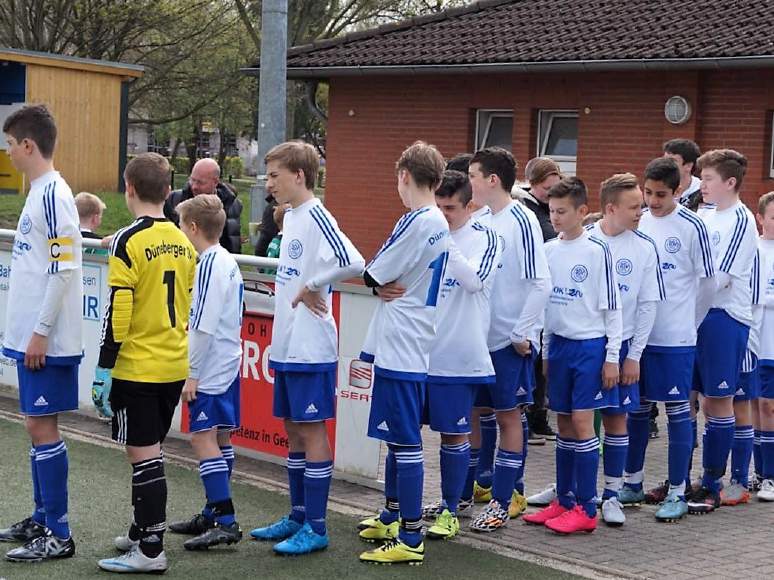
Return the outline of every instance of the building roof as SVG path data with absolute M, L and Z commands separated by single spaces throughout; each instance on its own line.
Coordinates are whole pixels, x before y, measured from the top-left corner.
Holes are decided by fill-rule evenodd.
M 98 60 L 55 54 L 51 53 L 0 47 L 0 60 L 10 61 L 61 68 L 65 68 L 116 75 L 131 78 L 142 77 L 144 69 L 142 66 L 117 62 Z
M 389 73 L 550 69 L 581 70 L 602 69 L 749 66 L 774 66 L 774 0 L 486 0 L 434 14 L 293 48 L 288 51 L 288 76 L 322 78 L 336 75 Z

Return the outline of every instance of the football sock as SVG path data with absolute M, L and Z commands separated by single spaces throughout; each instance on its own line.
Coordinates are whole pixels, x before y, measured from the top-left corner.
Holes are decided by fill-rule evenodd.
M 35 449 L 33 445 L 30 449 L 29 453 L 31 474 L 33 490 L 34 509 L 32 515 L 33 520 L 40 525 L 45 526 L 46 522 L 45 517 L 45 510 L 43 502 L 35 457 Z
M 624 482 L 626 486 L 636 491 L 642 490 L 644 462 L 649 438 L 649 423 L 652 403 L 644 400 L 638 410 L 629 413 L 627 421 L 627 429 L 629 436 L 629 443 L 624 472 Z
M 693 448 L 693 436 L 689 402 L 667 402 L 665 405 L 668 424 L 668 476 L 671 490 L 683 491 L 679 494 L 684 496 L 685 482 L 689 475 L 689 461 Z
M 158 457 L 132 464 L 133 471 L 132 480 L 132 503 L 134 507 L 134 520 L 140 532 L 140 549 L 145 556 L 155 559 L 163 550 L 163 538 L 166 527 L 167 486 L 162 457 Z
M 731 453 L 731 479 L 745 487 L 749 484 L 749 470 L 753 449 L 753 445 L 754 431 L 752 425 L 735 425 L 734 436 Z
M 687 474 L 686 481 L 686 488 L 690 488 L 691 484 L 691 475 L 693 464 L 694 451 L 698 445 L 698 420 L 696 416 L 691 416 L 691 448 L 689 453 Z M 704 438 L 702 442 L 704 445 Z M 703 433 L 702 437 L 704 437 Z
M 760 479 L 762 476 L 763 471 L 762 468 L 761 445 L 761 432 L 758 428 L 754 430 L 753 449 L 753 454 L 754 472 L 756 476 Z
M 522 453 L 510 452 L 498 447 L 495 459 L 495 464 L 492 487 L 492 496 L 500 505 L 504 509 L 508 509 L 514 488 L 514 484 L 517 474 L 523 463 Z
M 228 467 L 228 475 L 230 479 L 231 477 L 235 460 L 235 456 L 234 449 L 232 445 L 227 445 L 225 446 L 221 446 L 220 449 L 223 458 L 226 462 Z
M 576 499 L 575 496 L 575 446 L 576 442 L 574 439 L 558 436 L 556 447 L 556 466 L 557 498 L 559 503 L 565 508 L 570 509 L 574 507 Z
M 226 461 L 221 457 L 217 457 L 200 461 L 199 466 L 199 472 L 204 486 L 208 504 L 211 510 L 212 515 L 216 522 L 220 524 L 230 525 L 235 521 L 234 510 L 229 487 L 228 468 Z
M 395 454 L 392 447 L 388 445 L 388 449 L 385 461 L 385 484 L 384 488 L 385 494 L 385 506 L 380 515 L 381 522 L 385 524 L 389 524 L 398 520 L 400 516 L 400 504 L 398 498 L 398 472 Z
M 470 443 L 466 441 L 456 445 L 441 444 L 440 451 L 440 462 L 442 497 L 447 507 L 451 513 L 456 514 L 470 461 Z
M 603 468 L 605 485 L 602 498 L 604 500 L 618 496 L 618 492 L 623 484 L 623 472 L 627 454 L 629 440 L 628 435 L 612 435 L 605 433 L 604 440 Z
M 735 417 L 733 415 L 726 417 L 707 417 L 706 440 L 704 457 L 702 485 L 715 493 L 719 493 L 719 481 L 724 475 L 729 455 L 734 439 Z
M 529 424 L 527 416 L 525 412 L 521 412 L 523 442 L 522 449 L 522 463 L 516 473 L 514 485 L 514 490 L 523 495 L 524 493 L 524 476 L 526 465 L 526 461 L 528 454 Z
M 328 498 L 333 469 L 333 460 L 318 462 L 307 462 L 304 477 L 304 486 L 306 510 L 306 520 L 314 532 L 320 535 L 326 535 L 326 514 Z
M 579 440 L 575 443 L 575 475 L 577 490 L 577 502 L 584 510 L 589 517 L 595 517 L 597 510 L 595 501 L 596 495 L 596 484 L 599 461 L 599 441 L 597 436 L 589 439 Z
M 480 453 L 480 449 L 476 449 L 470 448 L 470 456 L 466 479 L 463 487 L 462 498 L 468 500 L 473 497 L 473 490 L 476 472 L 478 467 Z
M 494 458 L 497 441 L 498 428 L 495 413 L 480 416 L 481 442 L 481 446 L 478 469 L 476 480 L 481 487 L 488 488 L 492 486 Z
M 68 522 L 68 473 L 69 465 L 66 444 L 61 440 L 55 443 L 35 446 L 35 458 L 38 483 L 45 512 L 46 527 L 58 538 L 65 539 L 70 537 L 70 530 Z
M 399 537 L 401 541 L 410 546 L 417 547 L 422 541 L 421 509 L 424 471 L 423 466 L 423 454 L 421 444 L 411 446 L 393 446 L 397 471 L 398 492 L 401 519 Z
M 774 479 L 774 431 L 765 431 L 761 430 L 761 447 L 762 469 L 762 475 L 764 479 Z
M 306 466 L 305 452 L 289 452 L 287 462 L 287 470 L 288 474 L 291 509 L 290 518 L 299 524 L 303 524 L 305 520 L 304 477 Z

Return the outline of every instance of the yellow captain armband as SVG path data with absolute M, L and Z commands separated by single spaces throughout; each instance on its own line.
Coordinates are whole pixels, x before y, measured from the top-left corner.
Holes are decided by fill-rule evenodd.
M 68 262 L 73 261 L 73 239 L 70 237 L 60 237 L 56 238 L 48 239 L 48 244 L 49 262 Z

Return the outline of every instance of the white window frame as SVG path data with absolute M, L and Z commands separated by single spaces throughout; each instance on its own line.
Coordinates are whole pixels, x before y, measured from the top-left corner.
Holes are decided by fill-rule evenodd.
M 774 112 L 771 112 L 771 127 L 770 158 L 769 177 L 774 179 Z
M 538 113 L 537 157 L 549 157 L 561 165 L 577 164 L 577 156 L 546 155 L 546 149 L 548 141 L 547 137 L 550 135 L 554 118 L 573 118 L 578 119 L 579 115 L 577 110 L 552 109 L 541 109 Z M 544 116 L 548 117 L 547 121 L 548 125 L 545 131 L 542 131 L 544 120 Z M 572 174 L 575 174 L 573 169 Z
M 474 151 L 481 149 L 486 142 L 490 132 L 493 118 L 507 118 L 513 120 L 514 116 L 512 109 L 476 109 L 475 140 L 474 147 Z M 486 114 L 486 127 L 480 141 L 479 140 L 479 136 L 481 125 L 482 114 Z

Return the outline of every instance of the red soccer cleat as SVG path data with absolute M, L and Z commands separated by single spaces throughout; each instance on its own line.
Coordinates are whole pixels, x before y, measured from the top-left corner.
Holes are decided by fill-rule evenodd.
M 548 506 L 535 513 L 527 514 L 522 516 L 522 520 L 528 523 L 538 525 L 543 525 L 549 520 L 556 518 L 569 511 L 571 511 L 559 504 L 558 500 L 553 500 Z
M 546 522 L 545 526 L 555 532 L 562 534 L 570 534 L 578 532 L 592 533 L 596 528 L 597 524 L 597 516 L 589 517 L 585 511 L 580 505 L 576 505 L 572 510 L 567 511 L 561 515 Z

